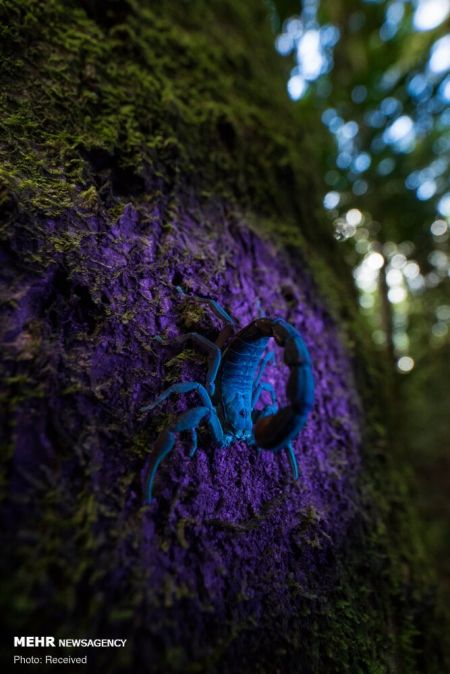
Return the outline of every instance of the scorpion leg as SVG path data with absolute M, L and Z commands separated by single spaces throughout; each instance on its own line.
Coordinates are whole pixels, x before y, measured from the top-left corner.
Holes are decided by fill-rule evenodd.
M 220 348 L 225 345 L 229 337 L 233 334 L 235 326 L 235 321 L 218 302 L 212 299 L 205 298 L 198 298 L 199 300 L 208 304 L 208 305 L 216 316 L 220 320 L 224 323 L 223 327 L 216 340 L 216 345 Z
M 278 404 L 269 404 L 265 406 L 262 410 L 254 410 L 252 414 L 252 419 L 253 423 L 255 423 L 262 418 L 273 415 L 277 413 L 279 409 Z
M 197 448 L 197 434 L 196 429 L 202 420 L 205 418 L 216 443 L 222 445 L 224 441 L 222 426 L 206 389 L 199 382 L 189 382 L 171 385 L 152 403 L 141 408 L 141 412 L 153 409 L 173 393 L 198 392 L 203 401 L 203 406 L 199 406 L 180 415 L 174 424 L 160 433 L 155 444 L 156 458 L 148 472 L 145 483 L 146 502 L 150 503 L 152 496 L 152 489 L 156 473 L 161 462 L 172 450 L 175 443 L 176 433 L 187 430 L 191 432 L 192 442 L 190 457 L 194 456 Z
M 164 391 L 151 403 L 140 408 L 140 412 L 145 412 L 153 409 L 163 402 L 165 400 L 173 393 L 186 393 L 194 391 L 198 392 L 201 398 L 203 403 L 208 409 L 212 410 L 213 406 L 209 394 L 203 385 L 197 382 L 188 382 L 184 383 L 173 384 Z
M 299 475 L 297 459 L 291 442 L 290 441 L 286 447 L 293 475 L 294 480 L 297 480 Z
M 214 409 L 210 409 L 208 415 L 205 417 L 214 440 L 218 446 L 223 446 L 224 442 L 224 436 L 222 427 L 220 421 L 216 412 Z M 197 433 L 195 427 L 191 429 L 192 446 L 191 444 L 190 456 L 191 458 L 195 455 L 197 448 Z
M 259 368 L 255 381 L 253 385 L 253 389 L 255 390 L 259 384 L 263 374 L 267 366 L 270 362 L 274 360 L 275 354 L 273 351 L 269 351 L 264 357 Z
M 266 313 L 264 308 L 263 307 L 260 299 L 259 298 L 256 300 L 255 307 L 258 313 L 258 318 L 264 318 L 266 317 Z
M 210 307 L 214 314 L 226 324 L 233 326 L 235 325 L 235 321 L 233 319 L 229 314 L 217 301 L 212 299 L 207 298 L 203 300 L 210 306 Z
M 235 322 L 228 312 L 215 300 L 213 299 L 196 295 L 188 295 L 179 285 L 175 289 L 182 295 L 200 302 L 207 304 L 215 315 L 224 325 L 217 339 L 217 346 L 222 347 L 234 331 L 235 326 Z
M 208 369 L 206 379 L 206 387 L 210 396 L 214 396 L 215 386 L 215 381 L 221 360 L 221 350 L 218 345 L 196 332 L 192 332 L 178 337 L 174 340 L 177 343 L 182 343 L 189 340 L 189 339 L 203 347 L 208 353 Z
M 152 490 L 155 476 L 159 466 L 163 460 L 172 450 L 174 446 L 177 432 L 189 430 L 194 434 L 196 428 L 204 417 L 208 415 L 210 411 L 208 407 L 197 407 L 179 416 L 175 423 L 160 433 L 155 444 L 155 448 L 158 452 L 155 460 L 148 472 L 145 483 L 145 490 L 146 502 L 150 503 L 152 499 Z
M 253 410 L 252 415 L 252 420 L 255 424 L 260 418 L 275 414 L 278 412 L 278 404 L 276 394 L 273 385 L 267 382 L 264 382 L 258 386 L 254 393 L 252 400 L 252 406 Z M 271 395 L 272 403 L 265 405 L 262 410 L 255 410 L 254 408 L 258 401 L 261 395 L 264 390 L 269 392 Z
M 253 393 L 252 400 L 252 409 L 256 405 L 264 390 L 270 393 L 273 405 L 277 405 L 277 399 L 275 390 L 272 384 L 267 382 L 263 382 L 263 383 L 256 386 Z
M 148 505 L 152 499 L 152 490 L 153 484 L 158 467 L 165 457 L 172 451 L 175 441 L 175 435 L 172 431 L 165 430 L 159 435 L 155 444 L 155 448 L 158 452 L 156 459 L 151 467 L 147 471 L 144 490 L 145 496 L 145 501 Z
M 191 447 L 190 454 L 189 453 L 190 458 L 193 458 L 196 452 L 197 448 L 197 433 L 195 429 L 192 429 L 191 432 L 192 443 Z
M 179 285 L 176 288 L 178 292 L 182 295 L 201 302 L 208 304 L 215 315 L 221 320 L 230 325 L 234 326 L 235 322 L 229 314 L 217 301 L 210 298 L 196 295 L 188 295 Z

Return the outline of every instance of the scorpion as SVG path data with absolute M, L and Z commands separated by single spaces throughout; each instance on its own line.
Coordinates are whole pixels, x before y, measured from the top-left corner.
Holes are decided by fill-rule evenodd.
M 176 442 L 176 434 L 185 431 L 190 432 L 192 442 L 189 457 L 193 458 L 197 449 L 197 428 L 202 422 L 206 423 L 217 446 L 225 447 L 235 440 L 245 441 L 259 451 L 266 450 L 278 452 L 284 448 L 287 452 L 294 479 L 298 479 L 298 465 L 292 442 L 305 424 L 314 402 L 314 382 L 310 354 L 298 330 L 282 318 L 272 318 L 262 317 L 254 320 L 236 333 L 236 322 L 216 300 L 206 297 L 193 296 L 196 300 L 207 304 L 223 326 L 215 342 L 196 332 L 190 332 L 175 338 L 172 343 L 180 344 L 189 340 L 205 350 L 208 355 L 208 366 L 205 385 L 196 381 L 175 383 L 167 388 L 151 403 L 140 408 L 143 413 L 152 410 L 174 394 L 198 393 L 201 404 L 183 413 L 170 425 L 160 432 L 144 471 L 144 484 L 145 502 L 149 504 L 153 497 L 153 486 L 158 468 L 166 456 L 170 454 Z M 269 351 L 263 356 L 271 337 L 284 351 L 284 363 L 290 368 L 286 389 L 287 405 L 279 410 L 276 393 L 272 384 L 261 381 L 266 367 L 274 358 L 274 351 Z M 262 409 L 254 409 L 264 390 L 270 395 L 271 402 Z M 178 286 L 177 291 L 183 295 L 187 294 Z

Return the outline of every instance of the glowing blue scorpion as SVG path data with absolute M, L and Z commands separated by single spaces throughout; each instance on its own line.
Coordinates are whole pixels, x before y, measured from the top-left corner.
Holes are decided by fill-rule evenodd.
M 190 457 L 194 457 L 197 447 L 197 428 L 201 422 L 206 422 L 218 447 L 225 447 L 235 440 L 243 440 L 260 450 L 278 451 L 287 449 L 294 479 L 298 479 L 298 466 L 292 442 L 305 424 L 314 402 L 314 382 L 310 354 L 299 332 L 282 318 L 261 318 L 254 320 L 235 334 L 235 321 L 213 298 L 195 297 L 199 301 L 207 303 L 216 316 L 225 324 L 214 343 L 198 333 L 190 332 L 175 339 L 173 343 L 182 343 L 189 340 L 204 348 L 208 355 L 208 368 L 205 385 L 195 381 L 175 384 L 169 387 L 153 402 L 141 408 L 143 412 L 151 411 L 173 394 L 197 392 L 202 404 L 182 414 L 174 422 L 160 433 L 146 467 L 144 489 L 146 502 L 151 503 L 155 476 L 161 462 L 173 450 L 177 432 L 190 431 L 192 441 Z M 274 388 L 270 383 L 261 381 L 265 368 L 274 358 L 274 351 L 263 354 L 271 337 L 284 349 L 284 362 L 290 370 L 286 391 L 288 405 L 279 410 Z M 263 391 L 270 393 L 272 402 L 259 411 L 255 407 Z M 185 294 L 181 288 L 176 288 L 180 294 Z

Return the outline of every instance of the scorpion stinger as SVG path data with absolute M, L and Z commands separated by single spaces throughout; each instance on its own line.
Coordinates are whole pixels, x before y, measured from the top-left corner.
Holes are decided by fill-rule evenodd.
M 197 392 L 202 400 L 202 404 L 183 414 L 172 424 L 161 432 L 155 444 L 156 456 L 147 467 L 145 485 L 146 502 L 151 502 L 153 484 L 157 470 L 162 460 L 173 450 L 177 432 L 190 431 L 192 438 L 191 457 L 195 454 L 197 443 L 196 430 L 200 423 L 206 422 L 217 445 L 225 446 L 234 440 L 246 441 L 258 449 L 276 452 L 282 449 L 287 450 L 294 478 L 298 478 L 298 466 L 292 443 L 306 422 L 314 400 L 314 382 L 309 352 L 299 332 L 282 318 L 258 318 L 231 337 L 234 321 L 214 299 L 193 297 L 199 301 L 207 302 L 217 316 L 223 320 L 225 326 L 215 343 L 196 333 L 189 333 L 175 340 L 179 343 L 189 339 L 203 347 L 208 353 L 208 369 L 206 377 L 206 388 L 198 382 L 190 382 L 174 384 L 163 392 L 155 402 L 142 408 L 143 411 L 149 411 L 164 401 L 173 393 Z M 279 410 L 275 389 L 271 383 L 261 381 L 266 367 L 275 358 L 272 350 L 263 355 L 271 338 L 284 349 L 284 361 L 290 371 L 286 390 L 288 405 Z M 272 401 L 261 410 L 254 409 L 264 390 L 270 394 Z M 222 352 L 224 342 L 226 347 Z

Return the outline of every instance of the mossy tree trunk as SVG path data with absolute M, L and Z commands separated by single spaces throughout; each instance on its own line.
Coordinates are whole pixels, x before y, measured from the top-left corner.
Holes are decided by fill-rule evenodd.
M 442 672 L 444 665 L 435 632 L 434 599 L 414 516 L 410 512 L 403 468 L 388 428 L 383 364 L 374 356 L 357 314 L 350 276 L 320 209 L 320 181 L 315 155 L 321 132 L 318 119 L 309 119 L 286 99 L 282 67 L 275 56 L 267 3 L 257 1 L 150 3 L 124 0 L 69 2 L 3 1 L 1 132 L 3 322 L 4 438 L 2 494 L 5 542 L 9 550 L 2 576 L 9 627 L 14 634 L 54 634 L 62 638 L 127 637 L 125 649 L 87 649 L 89 663 L 79 671 L 114 672 Z M 173 336 L 194 330 L 214 339 L 220 325 L 192 296 L 197 293 L 219 300 L 243 325 L 263 313 L 282 316 L 299 327 L 312 353 L 317 392 L 314 412 L 296 444 L 301 476 L 294 484 L 285 455 L 259 454 L 242 442 L 218 449 L 205 428 L 200 431 L 198 452 L 192 461 L 183 435 L 158 474 L 155 503 L 145 506 L 140 482 L 157 433 L 180 412 L 196 404 L 194 396 L 174 402 L 149 419 L 138 410 L 172 382 L 204 379 L 205 361 L 192 345 L 175 346 Z M 285 377 L 280 354 L 266 375 L 282 398 Z

